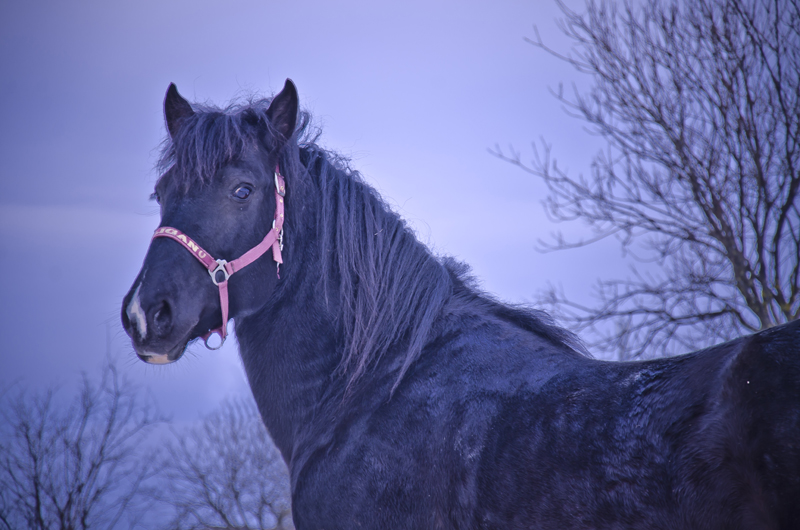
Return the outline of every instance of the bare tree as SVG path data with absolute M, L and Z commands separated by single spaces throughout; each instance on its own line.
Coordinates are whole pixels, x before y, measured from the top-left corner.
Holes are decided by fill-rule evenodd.
M 175 515 L 165 528 L 181 530 L 230 529 L 294 529 L 292 521 L 288 473 L 282 458 L 269 436 L 254 403 L 242 401 L 228 401 L 198 425 L 177 433 L 172 443 L 168 446 L 163 464 L 162 484 L 154 494 L 156 498 L 172 507 Z
M 795 0 L 646 0 L 640 4 L 588 0 L 586 14 L 579 14 L 562 5 L 561 29 L 575 46 L 564 56 L 546 46 L 538 36 L 530 42 L 593 77 L 591 91 L 567 96 L 560 87 L 555 96 L 572 113 L 607 141 L 607 149 L 595 157 L 590 178 L 571 176 L 558 165 L 544 141 L 529 164 L 515 151 L 493 153 L 544 179 L 551 191 L 545 205 L 551 217 L 559 221 L 579 219 L 592 225 L 594 237 L 570 243 L 559 235 L 546 249 L 567 249 L 615 236 L 633 261 L 629 278 L 599 281 L 596 293 L 599 303 L 592 307 L 571 302 L 562 292 L 551 288 L 545 299 L 551 307 L 579 331 L 590 331 L 593 345 L 622 357 L 677 353 L 796 319 L 800 314 L 800 46 L 800 4 Z
M 144 404 L 126 383 L 122 382 L 114 366 L 109 366 L 98 385 L 84 375 L 82 387 L 69 407 L 59 406 L 55 390 L 32 396 L 22 392 L 11 398 L 2 413 L 3 421 L 0 443 L 0 528 L 41 530 L 133 527 L 143 513 L 142 504 L 147 498 L 141 495 L 142 483 L 152 475 L 153 468 L 143 456 L 146 449 L 144 441 L 151 428 L 160 421 L 153 408 Z

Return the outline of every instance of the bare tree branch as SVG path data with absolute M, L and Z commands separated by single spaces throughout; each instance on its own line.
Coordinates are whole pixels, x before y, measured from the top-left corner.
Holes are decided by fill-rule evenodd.
M 142 482 L 152 476 L 154 470 L 150 459 L 142 459 L 146 437 L 154 426 L 161 421 L 151 404 L 145 404 L 126 383 L 121 381 L 115 367 L 109 365 L 98 385 L 85 376 L 79 393 L 68 408 L 57 405 L 55 389 L 33 396 L 21 393 L 12 398 L 3 411 L 2 455 L 0 461 L 0 521 L 4 528 L 57 529 L 119 528 L 125 525 L 132 528 L 146 499 L 141 493 Z
M 168 446 L 162 466 L 164 486 L 152 492 L 153 497 L 172 508 L 175 515 L 165 528 L 183 530 L 194 530 L 218 528 L 245 530 L 265 529 L 293 530 L 288 473 L 281 456 L 271 440 L 253 403 L 241 401 L 228 401 L 219 410 L 205 418 L 200 424 L 175 433 L 175 438 Z
M 532 162 L 524 162 L 518 151 L 495 148 L 492 153 L 543 179 L 551 192 L 545 204 L 549 217 L 559 221 L 581 219 L 594 230 L 593 238 L 571 243 L 558 236 L 554 244 L 541 243 L 544 249 L 564 249 L 588 244 L 610 236 L 618 238 L 623 250 L 658 265 L 658 272 L 644 275 L 633 265 L 630 279 L 601 281 L 597 288 L 598 306 L 587 307 L 572 303 L 562 293 L 551 288 L 545 300 L 574 328 L 594 334 L 593 345 L 622 357 L 676 353 L 795 319 L 800 315 L 800 60 L 800 7 L 791 0 L 647 0 L 643 5 L 590 0 L 583 15 L 562 5 L 561 29 L 575 44 L 569 55 L 549 49 L 537 35 L 530 43 L 592 76 L 594 86 L 587 94 L 574 91 L 572 98 L 556 91 L 557 99 L 607 141 L 607 149 L 595 156 L 590 178 L 572 177 L 559 167 L 545 144 L 543 157 L 535 147 Z

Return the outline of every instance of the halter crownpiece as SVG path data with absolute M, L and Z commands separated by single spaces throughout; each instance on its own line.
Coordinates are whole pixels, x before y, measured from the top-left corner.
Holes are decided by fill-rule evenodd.
M 284 199 L 286 191 L 285 180 L 276 164 L 274 175 L 275 187 L 276 209 L 272 227 L 261 242 L 236 259 L 229 262 L 223 259 L 215 259 L 197 243 L 181 231 L 175 228 L 164 226 L 157 228 L 152 238 L 164 237 L 172 239 L 178 242 L 206 267 L 213 283 L 218 286 L 219 290 L 222 315 L 222 325 L 218 328 L 211 330 L 202 337 L 207 348 L 217 350 L 224 344 L 227 334 L 228 308 L 228 279 L 236 272 L 252 263 L 264 254 L 268 249 L 272 247 L 273 259 L 277 263 L 279 279 L 279 267 L 282 262 L 284 209 Z M 209 345 L 208 340 L 212 334 L 219 334 L 221 342 L 216 348 Z

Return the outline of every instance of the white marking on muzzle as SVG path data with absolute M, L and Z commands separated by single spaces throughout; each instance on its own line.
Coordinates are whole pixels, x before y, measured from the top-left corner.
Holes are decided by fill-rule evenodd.
M 126 309 L 126 313 L 130 321 L 138 333 L 140 340 L 144 340 L 147 332 L 147 323 L 146 316 L 140 305 L 139 296 L 139 291 L 141 287 L 141 282 L 137 287 L 131 300 Z

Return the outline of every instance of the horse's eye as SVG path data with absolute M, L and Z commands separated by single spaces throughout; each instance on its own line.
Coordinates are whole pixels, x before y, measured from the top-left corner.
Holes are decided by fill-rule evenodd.
M 233 196 L 237 199 L 242 200 L 246 200 L 252 192 L 252 187 L 245 185 L 237 187 L 234 191 Z
M 154 191 L 150 196 L 150 200 L 153 200 L 160 204 L 160 197 L 158 193 L 159 192 Z

